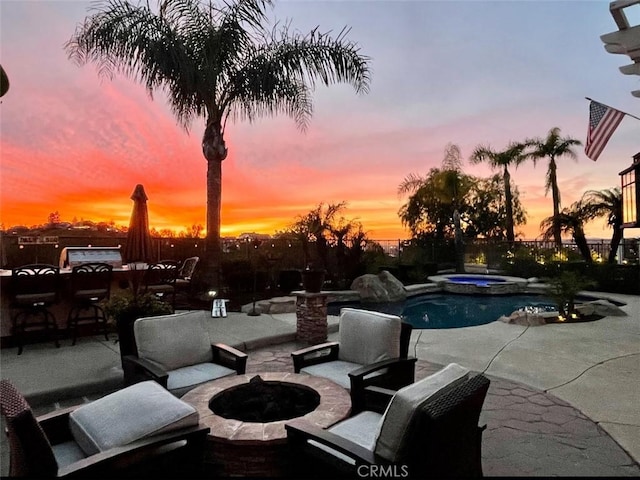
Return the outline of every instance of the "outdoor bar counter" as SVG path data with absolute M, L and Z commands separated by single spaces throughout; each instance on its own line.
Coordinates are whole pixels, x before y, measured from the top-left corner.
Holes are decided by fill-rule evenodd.
M 2 346 L 11 346 L 13 342 L 11 340 L 11 317 L 12 311 L 10 307 L 11 303 L 11 282 L 12 270 L 4 269 L 0 271 L 0 333 Z M 70 298 L 70 283 L 71 267 L 60 268 L 59 302 L 51 307 L 50 310 L 54 315 L 59 329 L 66 331 L 67 316 L 72 305 Z M 135 270 L 129 268 L 127 264 L 113 268 L 113 272 L 111 288 L 111 296 L 130 288 L 132 281 L 141 281 L 146 264 L 137 264 Z

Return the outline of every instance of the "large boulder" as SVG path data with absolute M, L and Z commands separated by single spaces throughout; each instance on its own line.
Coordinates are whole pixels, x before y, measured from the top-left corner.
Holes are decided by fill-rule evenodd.
M 388 294 L 390 301 L 404 301 L 407 297 L 407 293 L 405 288 L 401 281 L 400 281 L 389 272 L 390 271 L 382 270 L 378 275 L 379 278 L 386 290 Z
M 590 314 L 601 316 L 627 316 L 627 313 L 615 304 L 605 299 L 595 300 L 576 305 L 576 310 L 584 315 L 592 315 Z
M 537 313 L 518 310 L 513 312 L 508 316 L 501 316 L 498 320 L 508 324 L 512 324 L 524 326 L 537 326 L 546 325 L 548 318 L 557 318 L 557 312 L 539 312 Z
M 351 289 L 356 291 L 359 293 L 361 301 L 366 302 L 389 302 L 389 297 L 387 291 L 379 277 L 373 274 L 366 274 L 354 279 L 351 285 Z
M 366 302 L 385 302 L 402 301 L 406 299 L 407 295 L 406 291 L 403 285 L 400 281 L 387 271 L 382 271 L 379 275 L 370 274 L 366 274 L 356 278 L 351 285 L 351 290 L 355 290 L 359 293 L 361 301 Z

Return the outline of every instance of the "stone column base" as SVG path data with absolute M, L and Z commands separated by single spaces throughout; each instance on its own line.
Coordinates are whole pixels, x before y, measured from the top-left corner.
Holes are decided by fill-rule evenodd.
M 297 325 L 296 340 L 306 342 L 311 345 L 326 342 L 328 337 L 327 308 L 328 293 L 310 293 L 302 292 L 296 294 L 296 313 Z

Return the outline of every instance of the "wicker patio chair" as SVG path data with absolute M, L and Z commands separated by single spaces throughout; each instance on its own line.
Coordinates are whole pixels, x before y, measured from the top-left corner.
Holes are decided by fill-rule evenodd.
M 3 379 L 0 383 L 0 408 L 5 419 L 10 453 L 9 477 L 25 476 L 38 478 L 59 477 L 102 478 L 165 478 L 173 473 L 189 477 L 202 475 L 202 463 L 205 443 L 209 428 L 200 424 L 197 410 L 176 398 L 154 382 L 147 382 L 123 389 L 84 405 L 58 410 L 36 418 L 24 397 L 10 381 Z
M 469 376 L 469 371 L 453 363 L 436 373 L 396 392 L 376 387 L 366 387 L 374 395 L 388 398 L 383 409 L 365 410 L 325 430 L 313 426 L 302 419 L 294 420 L 285 425 L 293 463 L 291 474 L 329 478 L 345 477 L 350 478 L 374 477 L 382 475 L 409 478 L 482 477 L 481 449 L 483 426 L 477 425 L 490 382 L 484 375 Z
M 194 311 L 162 316 L 141 318 L 135 321 L 133 329 L 137 351 L 137 355 L 127 355 L 122 358 L 125 383 L 129 385 L 145 380 L 155 380 L 176 396 L 181 397 L 190 390 L 203 383 L 225 376 L 245 373 L 248 355 L 225 344 L 212 342 L 203 323 L 202 312 Z
M 339 341 L 319 344 L 292 352 L 295 373 L 305 373 L 327 378 L 350 390 L 352 401 L 352 412 L 356 413 L 362 410 L 364 400 L 362 396 L 365 387 L 373 385 L 395 390 L 414 382 L 416 357 L 408 357 L 408 350 L 412 328 L 410 324 L 403 322 L 400 317 L 373 311 L 350 308 L 343 308 L 340 313 L 339 330 Z

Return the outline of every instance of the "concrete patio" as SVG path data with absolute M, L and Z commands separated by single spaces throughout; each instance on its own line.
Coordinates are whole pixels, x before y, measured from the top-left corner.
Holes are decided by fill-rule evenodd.
M 495 322 L 482 326 L 442 330 L 414 330 L 409 353 L 419 357 L 417 377 L 425 376 L 452 361 L 491 377 L 492 383 L 480 421 L 488 425 L 483 444 L 483 463 L 486 476 L 640 476 L 640 411 L 638 407 L 640 367 L 640 297 L 601 294 L 624 303 L 625 317 L 606 317 L 593 322 L 526 327 Z M 66 339 L 58 350 L 50 343 L 28 345 L 19 357 L 15 348 L 1 350 L 1 375 L 12 380 L 34 406 L 37 414 L 68 405 L 90 400 L 123 386 L 118 344 L 100 337 L 84 337 L 73 347 Z M 249 371 L 292 371 L 290 352 L 302 345 L 295 342 L 295 314 L 264 314 L 254 317 L 232 312 L 225 318 L 210 318 L 208 322 L 212 338 L 249 352 Z M 329 317 L 329 339 L 337 339 L 337 317 Z M 2 443 L 2 473 L 7 474 L 7 450 Z

